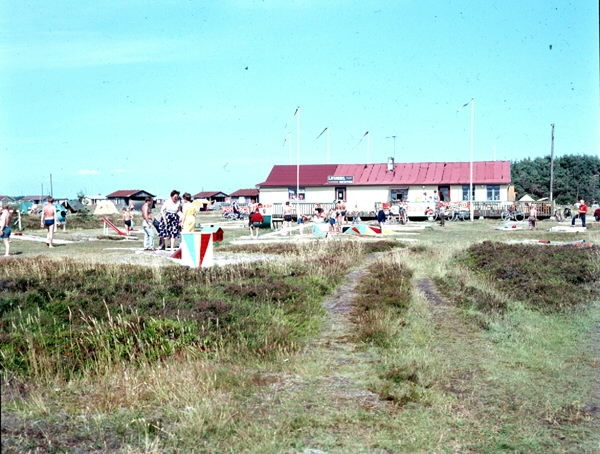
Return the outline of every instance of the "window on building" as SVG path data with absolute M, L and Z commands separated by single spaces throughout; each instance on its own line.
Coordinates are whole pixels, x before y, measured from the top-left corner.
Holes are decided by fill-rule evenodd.
M 487 185 L 487 200 L 492 201 L 499 201 L 500 199 L 500 185 Z
M 296 187 L 288 187 L 288 199 L 291 200 L 296 200 Z M 300 200 L 305 200 L 305 187 L 301 187 L 297 189 L 299 189 L 299 193 L 298 198 Z
M 463 201 L 467 201 L 471 200 L 469 197 L 469 191 L 470 185 L 462 185 L 462 199 Z M 473 185 L 472 188 L 472 200 L 475 200 L 475 185 Z
M 406 202 L 408 198 L 408 187 L 402 187 L 404 188 L 399 188 L 391 189 L 390 192 L 391 197 L 391 201 Z

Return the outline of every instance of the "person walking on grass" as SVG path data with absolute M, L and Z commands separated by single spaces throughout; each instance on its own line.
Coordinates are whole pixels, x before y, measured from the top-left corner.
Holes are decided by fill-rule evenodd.
M 41 228 L 46 228 L 47 230 L 46 243 L 48 247 L 53 248 L 53 237 L 57 222 L 57 212 L 56 208 L 53 204 L 54 200 L 53 197 L 48 197 L 47 204 L 43 207 L 42 211 L 41 220 Z
M 293 210 L 291 206 L 289 201 L 286 201 L 284 206 L 283 207 L 283 230 L 284 234 L 289 235 L 291 235 L 291 230 L 292 212 Z
M 584 199 L 580 200 L 578 204 L 576 204 L 577 208 L 577 212 L 578 216 L 581 221 L 583 229 L 584 228 L 586 228 L 586 216 L 588 207 L 586 205 Z M 572 226 L 576 226 L 575 225 L 576 216 L 573 216 L 571 224 Z
M 154 245 L 154 229 L 153 223 L 154 219 L 152 215 L 152 198 L 146 197 L 143 205 L 141 209 L 142 217 L 143 221 L 142 222 L 144 233 L 144 251 L 151 251 L 155 250 Z
M 530 205 L 529 203 L 529 216 L 528 220 L 529 226 L 529 230 L 533 230 L 532 231 L 536 230 L 537 218 L 537 208 L 535 204 L 531 203 Z
M 10 220 L 10 212 L 7 205 L 3 205 L 2 210 L 0 214 L 0 238 L 4 241 L 5 252 L 4 256 L 9 256 L 10 250 L 10 243 L 9 241 L 11 233 Z

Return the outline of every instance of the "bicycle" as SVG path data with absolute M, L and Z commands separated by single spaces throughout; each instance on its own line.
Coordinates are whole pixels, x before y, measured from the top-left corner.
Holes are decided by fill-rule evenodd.
M 399 224 L 403 225 L 407 223 L 409 221 L 406 210 L 403 206 L 398 206 L 398 213 L 390 213 L 387 218 L 387 223 L 390 224 Z
M 448 219 L 449 220 L 453 222 L 460 221 L 464 221 L 470 219 L 470 212 L 465 210 L 453 210 L 449 212 Z
M 507 209 L 501 212 L 501 219 L 504 221 L 523 221 L 525 218 L 525 214 L 523 211 L 515 209 Z
M 246 220 L 250 217 L 247 213 L 243 212 L 225 212 L 224 214 L 223 212 L 223 217 L 230 221 Z

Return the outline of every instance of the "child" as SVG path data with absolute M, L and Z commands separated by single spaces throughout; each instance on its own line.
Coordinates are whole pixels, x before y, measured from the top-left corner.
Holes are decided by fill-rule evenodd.
M 130 211 L 128 208 L 124 207 L 122 210 L 122 217 L 124 225 L 126 229 L 128 236 L 130 232 L 132 227 L 132 216 Z

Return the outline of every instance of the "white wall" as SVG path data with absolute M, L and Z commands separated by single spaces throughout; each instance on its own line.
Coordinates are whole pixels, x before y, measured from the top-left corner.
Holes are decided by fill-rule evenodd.
M 349 211 L 357 210 L 364 212 L 370 212 L 375 210 L 375 205 L 390 200 L 390 188 L 381 186 L 358 186 L 346 185 L 346 206 Z M 437 185 L 426 186 L 420 185 L 409 186 L 407 202 L 414 204 L 419 207 L 416 211 L 421 212 L 421 206 L 433 205 L 433 191 L 438 189 Z M 334 186 L 326 186 L 322 187 L 306 187 L 304 203 L 330 203 L 334 201 L 336 195 Z M 287 187 L 283 188 L 265 188 L 260 190 L 260 201 L 264 204 L 272 204 L 283 203 L 288 200 L 288 194 Z M 451 185 L 450 190 L 450 202 L 462 202 L 462 185 Z M 487 201 L 487 185 L 475 185 L 475 201 Z M 500 185 L 500 201 L 508 201 L 508 185 Z
M 346 206 L 349 211 L 357 210 L 363 212 L 370 212 L 375 210 L 376 203 L 388 202 L 390 195 L 389 188 L 385 187 L 369 186 L 346 186 Z

